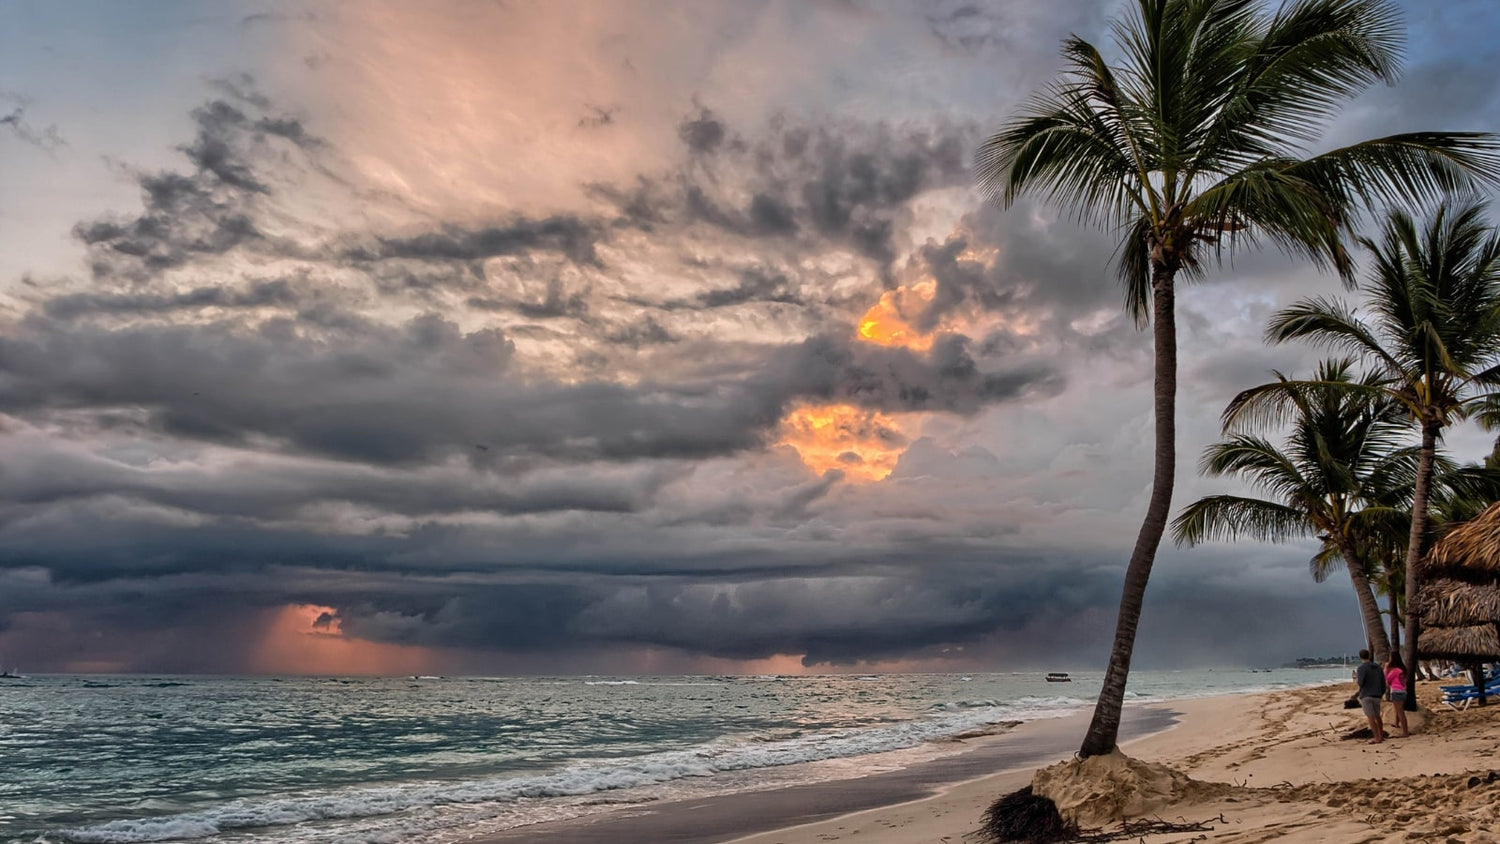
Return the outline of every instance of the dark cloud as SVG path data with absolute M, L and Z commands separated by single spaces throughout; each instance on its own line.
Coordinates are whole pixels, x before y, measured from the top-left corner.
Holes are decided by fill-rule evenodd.
M 969 240 L 963 236 L 953 236 L 942 244 L 928 243 L 916 253 L 924 274 L 936 283 L 934 298 L 912 323 L 921 331 L 927 333 L 935 329 L 943 317 L 960 310 L 969 309 L 998 312 L 1018 303 L 1019 293 L 1014 279 L 1007 279 L 994 271 L 1007 269 L 1003 264 L 991 264 L 968 256 Z
M 0 129 L 8 130 L 10 134 L 23 142 L 49 152 L 65 146 L 66 142 L 55 124 L 40 129 L 25 119 L 25 106 L 17 106 L 8 113 L 0 115 Z
M 269 186 L 259 171 L 280 143 L 308 152 L 321 145 L 296 119 L 283 115 L 254 115 L 245 110 L 261 101 L 255 96 L 241 92 L 234 102 L 216 98 L 191 113 L 198 132 L 191 143 L 178 147 L 193 168 L 188 172 L 137 173 L 135 177 L 142 190 L 143 210 L 138 216 L 101 219 L 79 224 L 73 234 L 89 248 L 95 278 L 117 277 L 139 281 L 184 265 L 198 257 L 220 255 L 241 247 L 264 244 L 269 238 L 256 221 Z
M 741 272 L 738 284 L 731 288 L 704 291 L 696 297 L 696 304 L 708 308 L 714 308 L 744 304 L 750 302 L 772 302 L 786 304 L 804 304 L 802 299 L 785 273 L 775 272 L 759 267 L 751 267 Z
M 706 108 L 700 108 L 697 114 L 681 122 L 678 128 L 678 135 L 693 153 L 706 154 L 716 151 L 726 138 L 726 126 L 715 117 L 712 111 Z
M 233 321 L 200 325 L 103 327 L 34 319 L 0 343 L 0 410 L 26 418 L 53 411 L 137 407 L 146 411 L 148 429 L 167 435 L 242 445 L 262 436 L 294 451 L 379 463 L 424 462 L 483 441 L 499 454 L 541 454 L 572 459 L 624 459 L 721 455 L 757 446 L 792 400 L 810 398 L 847 401 L 881 410 L 934 410 L 973 413 L 986 404 L 1053 392 L 1062 386 L 1058 372 L 1042 362 L 1024 362 L 1000 371 L 981 371 L 961 336 L 946 337 L 927 355 L 824 337 L 773 350 L 763 362 L 745 361 L 746 375 L 716 382 L 549 385 L 510 375 L 512 342 L 494 328 L 465 333 L 448 321 L 429 315 L 394 328 L 365 322 L 333 330 L 277 319 L 253 328 Z M 642 326 L 616 340 L 667 339 Z
M 173 293 L 83 293 L 60 295 L 44 301 L 42 308 L 49 317 L 64 320 L 91 314 L 126 315 L 159 314 L 205 308 L 235 309 L 269 307 L 294 307 L 302 300 L 301 294 L 286 279 L 253 282 L 239 289 L 222 286 L 209 286 Z
M 554 278 L 547 282 L 545 294 L 540 300 L 529 300 L 521 298 L 475 297 L 468 300 L 470 306 L 485 310 L 499 310 L 510 309 L 532 319 L 566 318 L 583 319 L 589 314 L 589 293 L 587 289 L 568 290 L 562 281 Z
M 939 339 L 925 356 L 904 348 L 869 345 L 838 337 L 817 337 L 785 350 L 767 364 L 765 380 L 790 384 L 792 395 L 844 402 L 887 412 L 936 411 L 970 414 L 989 404 L 1053 394 L 1061 390 L 1066 380 L 1054 367 L 1044 361 L 1022 361 L 1000 371 L 983 371 L 968 351 L 969 339 L 960 335 L 948 335 Z
M 636 322 L 630 323 L 607 333 L 606 337 L 611 343 L 622 344 L 636 349 L 643 346 L 676 343 L 681 339 L 670 332 L 651 316 L 646 316 Z
M 594 185 L 593 194 L 614 203 L 626 222 L 653 232 L 670 224 L 711 226 L 739 238 L 803 239 L 846 246 L 884 268 L 895 259 L 894 222 L 912 198 L 930 189 L 969 184 L 967 152 L 979 135 L 973 126 L 914 127 L 879 124 L 810 127 L 777 120 L 763 138 L 734 144 L 724 143 L 725 128 L 709 111 L 682 123 L 680 135 L 697 157 L 697 165 L 666 177 L 642 177 L 632 188 Z
M 930 657 L 950 647 L 974 652 L 967 664 L 982 665 L 997 657 L 1019 666 L 1101 665 L 1112 623 L 1123 560 L 1022 552 L 981 556 L 953 547 L 951 555 L 919 565 L 844 557 L 801 572 L 644 574 L 629 564 L 619 576 L 526 572 L 454 576 L 422 573 L 409 563 L 400 574 L 369 567 L 342 572 L 282 565 L 258 570 L 227 567 L 146 578 L 53 579 L 30 567 L 0 573 L 0 618 L 23 606 L 33 617 L 89 604 L 91 630 L 132 644 L 148 633 L 233 624 L 252 634 L 258 614 L 294 603 L 331 607 L 310 622 L 327 628 L 337 621 L 345 634 L 373 641 L 480 652 L 597 655 L 587 665 L 599 670 L 619 647 L 634 645 L 735 659 L 802 653 L 808 666 L 852 665 L 881 658 Z M 1281 581 L 1267 588 L 1267 572 L 1250 575 L 1239 555 L 1210 554 L 1188 565 L 1168 551 L 1142 621 L 1142 668 L 1279 663 L 1279 653 L 1304 654 L 1307 640 L 1334 641 L 1359 626 L 1338 588 L 1313 588 L 1302 566 L 1281 568 Z M 1307 626 L 1265 625 L 1269 607 L 1276 619 L 1308 619 Z M 1246 606 L 1243 589 L 1257 577 L 1258 606 Z M 59 645 L 38 640 L 33 658 Z M 377 559 L 394 551 L 365 543 Z M 221 653 L 245 637 L 230 636 L 220 648 Z M 161 655 L 151 669 L 168 668 Z
M 369 262 L 393 259 L 466 262 L 501 256 L 520 254 L 542 249 L 559 252 L 578 263 L 599 264 L 594 245 L 601 239 L 602 231 L 598 224 L 573 216 L 555 216 L 537 220 L 518 218 L 506 224 L 472 228 L 449 224 L 437 231 L 425 232 L 407 237 L 377 238 L 368 243 L 349 245 L 341 256 L 354 262 Z
M 614 114 L 617 109 L 592 106 L 587 107 L 589 114 L 578 121 L 578 127 L 588 129 L 598 129 L 606 127 L 614 123 Z
M 942 335 L 927 353 L 855 342 L 848 327 L 850 299 L 806 260 L 840 248 L 870 261 L 872 279 L 895 261 L 895 221 L 922 191 L 963 183 L 963 131 L 881 126 L 859 133 L 778 125 L 760 142 L 741 141 L 706 108 L 681 125 L 696 163 L 669 177 L 642 177 L 631 190 L 594 186 L 616 216 L 561 214 L 422 225 L 400 233 L 346 232 L 299 244 L 272 235 L 288 159 L 312 169 L 338 152 L 271 107 L 246 78 L 215 83 L 224 96 L 193 112 L 198 136 L 182 148 L 186 170 L 138 175 L 145 198 L 141 215 L 80 224 L 94 266 L 93 287 L 50 295 L 0 339 L 0 410 L 18 422 L 0 491 L 0 571 L 47 571 L 48 582 L 0 606 L 44 613 L 90 596 L 98 623 L 130 639 L 174 626 L 206 628 L 195 607 L 215 606 L 218 626 L 246 634 L 288 602 L 335 607 L 316 623 L 379 642 L 525 653 L 654 646 L 728 657 L 804 651 L 811 663 L 843 662 L 989 635 L 1008 606 L 990 568 L 954 568 L 954 578 L 863 573 L 866 563 L 914 548 L 969 560 L 973 549 L 931 543 L 940 522 L 909 528 L 887 548 L 817 540 L 793 554 L 776 538 L 816 523 L 836 503 L 840 472 L 810 478 L 799 466 L 774 480 L 692 491 L 703 462 L 760 453 L 792 405 L 833 401 L 885 412 L 976 413 L 987 406 L 1053 395 L 1065 385 L 1059 369 L 1022 345 L 976 355 L 966 336 Z M 642 229 L 684 256 L 682 266 L 704 282 L 685 296 L 596 295 L 611 281 L 603 247 Z M 653 357 L 635 379 L 559 379 L 516 357 L 521 336 Z M 806 315 L 813 336 L 799 342 L 685 340 L 689 320 L 760 307 Z M 943 308 L 1004 306 L 1001 279 L 975 275 L 950 242 L 913 258 L 939 277 Z M 377 318 L 371 306 L 392 299 L 535 320 L 500 328 L 460 328 L 460 317 Z M 181 285 L 167 271 L 195 271 L 235 255 L 290 262 L 284 276 Z M 892 609 L 816 616 L 800 597 L 858 582 L 847 595 Z M 784 255 L 751 263 L 715 256 L 713 246 L 782 242 Z M 902 433 L 877 425 L 861 434 L 899 449 Z M 204 453 L 235 454 L 233 471 L 211 470 Z M 370 286 L 361 293 L 327 281 L 351 272 Z M 724 540 L 745 531 L 770 533 L 751 543 Z M 330 588 L 332 572 L 360 572 Z

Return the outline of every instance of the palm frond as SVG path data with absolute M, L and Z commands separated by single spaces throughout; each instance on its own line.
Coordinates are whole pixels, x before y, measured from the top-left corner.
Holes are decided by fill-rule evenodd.
M 1448 194 L 1468 191 L 1488 185 L 1500 184 L 1500 138 L 1487 132 L 1421 132 L 1400 134 L 1365 141 L 1317 155 L 1287 168 L 1287 175 L 1308 182 L 1333 202 L 1345 207 L 1362 206 L 1367 209 L 1393 204 L 1422 203 Z
M 1148 324 L 1151 311 L 1151 280 L 1152 272 L 1149 239 L 1151 224 L 1149 218 L 1140 215 L 1133 225 L 1129 226 L 1119 248 L 1117 264 L 1117 274 L 1125 290 L 1126 310 L 1132 317 L 1138 328 Z
M 1318 344 L 1375 359 L 1380 366 L 1399 372 L 1402 364 L 1388 353 L 1377 336 L 1358 319 L 1355 313 L 1338 301 L 1322 297 L 1302 300 L 1274 314 L 1268 323 L 1265 334 L 1268 343 L 1275 344 L 1295 339 L 1306 339 Z
M 1283 155 L 1300 143 L 1314 141 L 1322 119 L 1376 81 L 1393 82 L 1397 74 L 1402 40 L 1396 9 L 1384 0 L 1304 0 L 1286 5 L 1268 22 L 1261 21 L 1251 54 L 1242 60 L 1240 69 L 1221 87 L 1222 105 L 1206 127 L 1193 172 L 1229 171 L 1268 156 Z
M 1284 253 L 1306 258 L 1316 266 L 1332 268 L 1347 281 L 1353 280 L 1353 265 L 1342 239 L 1349 224 L 1341 207 L 1329 201 L 1327 195 L 1315 185 L 1288 173 L 1290 162 L 1278 159 L 1265 161 L 1230 175 L 1198 194 L 1185 208 L 1185 216 L 1196 221 L 1199 237 L 1232 254 L 1239 247 L 1254 247 L 1261 236 L 1268 238 Z
M 1282 542 L 1311 535 L 1313 530 L 1302 512 L 1275 502 L 1229 495 L 1203 497 L 1187 507 L 1172 523 L 1172 534 L 1176 544 L 1193 546 L 1208 541 L 1224 541 L 1245 537 L 1261 541 Z
M 1034 97 L 997 133 L 983 143 L 976 154 L 975 167 L 980 189 L 1008 206 L 1024 192 L 1036 192 L 1060 206 L 1073 209 L 1080 219 L 1098 224 L 1121 224 L 1131 211 L 1149 212 L 1150 185 L 1134 142 L 1133 109 L 1120 103 L 1120 88 L 1095 47 L 1082 39 L 1072 38 L 1065 42 L 1064 55 L 1071 62 L 1064 79 Z

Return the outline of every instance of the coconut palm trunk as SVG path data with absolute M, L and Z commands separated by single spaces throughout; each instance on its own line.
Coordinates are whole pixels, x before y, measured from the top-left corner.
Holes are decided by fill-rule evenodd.
M 1365 573 L 1358 550 L 1348 536 L 1342 536 L 1339 542 L 1339 548 L 1345 559 L 1345 566 L 1350 576 L 1361 611 L 1367 640 L 1377 662 L 1383 664 L 1387 661 L 1391 652 L 1391 644 L 1385 633 L 1385 628 L 1371 582 Z
M 1148 507 L 1127 568 L 1108 669 L 1080 754 L 1086 757 L 1110 753 L 1116 745 L 1127 678 L 1146 589 L 1156 554 L 1170 516 L 1175 476 L 1175 401 L 1177 374 L 1177 346 L 1174 295 L 1175 270 L 1161 262 L 1154 265 L 1152 287 L 1154 360 L 1154 422 L 1155 428 L 1153 484 Z
M 1417 645 L 1420 623 L 1416 599 L 1420 578 L 1418 572 L 1429 520 L 1429 499 L 1436 452 L 1436 441 L 1442 423 L 1431 419 L 1423 419 L 1421 447 L 1413 494 L 1411 526 L 1407 549 L 1404 592 L 1406 609 L 1405 628 L 1405 661 L 1409 674 L 1417 664 L 1418 650 Z M 1405 708 L 1410 711 L 1417 710 L 1415 691 L 1406 698 Z
M 1405 653 L 1402 649 L 1401 644 L 1402 640 L 1401 627 L 1402 618 L 1398 606 L 1398 598 L 1394 591 L 1391 591 L 1388 596 L 1390 619 L 1390 641 L 1392 652 Z M 1407 667 L 1409 673 L 1415 672 L 1415 666 L 1410 663 Z

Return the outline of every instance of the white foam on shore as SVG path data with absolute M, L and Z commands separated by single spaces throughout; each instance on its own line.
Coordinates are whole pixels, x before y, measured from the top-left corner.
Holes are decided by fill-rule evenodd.
M 341 788 L 324 792 L 239 800 L 202 810 L 162 817 L 117 820 L 61 832 L 60 840 L 106 844 L 192 840 L 232 833 L 238 838 L 331 842 L 395 840 L 485 825 L 493 830 L 610 810 L 618 803 L 671 798 L 684 792 L 713 793 L 752 789 L 768 780 L 844 778 L 882 754 L 921 748 L 955 735 L 993 727 L 1000 722 L 1058 718 L 1085 710 L 1093 701 L 1064 695 L 1022 697 L 1003 705 L 988 699 L 938 705 L 928 716 L 908 721 L 789 737 L 742 735 L 684 749 L 621 759 L 583 760 L 544 774 Z M 1310 683 L 1271 684 L 1265 687 L 1170 689 L 1163 695 L 1127 693 L 1131 703 L 1243 693 L 1269 692 Z M 807 763 L 825 766 L 818 771 L 771 773 Z M 636 685 L 636 681 L 584 680 L 588 685 Z M 959 745 L 931 750 L 934 756 L 958 751 Z
M 63 840 L 93 844 L 121 844 L 199 839 L 234 831 L 247 831 L 309 822 L 366 818 L 443 805 L 501 803 L 556 797 L 576 797 L 725 773 L 865 756 L 905 749 L 1001 722 L 1063 717 L 1083 702 L 1068 698 L 1027 698 L 1006 706 L 989 706 L 941 712 L 930 717 L 883 726 L 832 731 L 769 741 L 741 738 L 713 742 L 690 749 L 656 753 L 633 758 L 574 764 L 549 774 L 341 789 L 325 793 L 233 802 L 210 809 L 164 817 L 120 820 L 62 832 Z

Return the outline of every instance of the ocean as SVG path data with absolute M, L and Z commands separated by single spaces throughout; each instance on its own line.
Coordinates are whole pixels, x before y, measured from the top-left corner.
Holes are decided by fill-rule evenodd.
M 963 751 L 967 746 L 943 739 L 976 732 L 1001 734 L 1014 722 L 1063 716 L 1092 707 L 1103 673 L 1073 673 L 1073 683 L 1046 683 L 1041 673 L 767 677 L 287 678 L 52 676 L 0 681 L 0 841 L 33 842 L 456 842 L 529 824 L 617 810 L 622 806 L 859 776 Z M 1132 673 L 1128 702 L 1148 702 L 1348 681 L 1347 669 L 1216 670 Z

